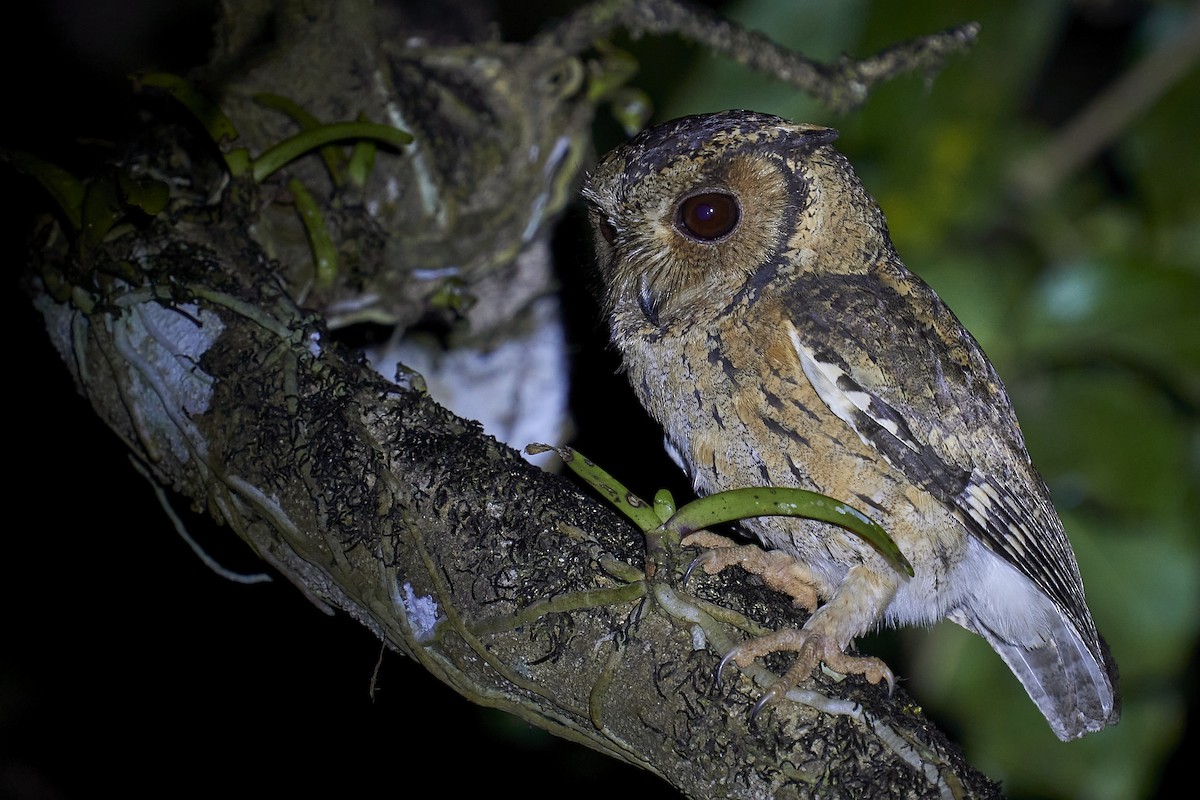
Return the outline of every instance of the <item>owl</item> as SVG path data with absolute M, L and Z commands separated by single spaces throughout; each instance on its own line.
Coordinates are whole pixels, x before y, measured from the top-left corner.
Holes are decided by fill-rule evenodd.
M 892 672 L 877 658 L 846 654 L 853 639 L 882 625 L 927 625 L 946 618 L 985 638 L 1019 679 L 1060 740 L 1070 740 L 1115 723 L 1119 716 L 1116 667 L 1090 615 L 1075 557 L 1044 483 L 1032 464 L 1006 391 L 980 346 L 932 289 L 905 267 L 893 247 L 883 214 L 833 143 L 836 131 L 746 110 L 680 118 L 647 130 L 602 158 L 585 183 L 611 337 L 636 396 L 664 430 L 666 446 L 700 495 L 750 486 L 795 487 L 822 493 L 862 510 L 885 528 L 913 566 L 913 576 L 901 572 L 862 539 L 833 524 L 771 515 L 742 521 L 741 527 L 760 544 L 711 550 L 705 563 L 710 572 L 735 562 L 766 575 L 783 560 L 792 596 L 814 610 L 802 627 L 743 643 L 725 657 L 743 665 L 771 651 L 796 651 L 796 665 L 763 699 L 778 697 L 823 662 L 832 669 L 892 684 Z

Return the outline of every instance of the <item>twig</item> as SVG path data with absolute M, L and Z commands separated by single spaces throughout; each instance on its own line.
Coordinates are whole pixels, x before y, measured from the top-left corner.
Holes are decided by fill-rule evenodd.
M 1166 91 L 1189 71 L 1200 57 L 1200 9 L 1196 9 L 1176 35 L 1164 41 L 1127 71 L 1063 128 L 1059 134 L 1042 150 L 1022 160 L 1015 169 L 1014 181 L 1023 197 L 1032 198 L 1049 194 L 1114 140 L 1135 120 L 1153 106 Z

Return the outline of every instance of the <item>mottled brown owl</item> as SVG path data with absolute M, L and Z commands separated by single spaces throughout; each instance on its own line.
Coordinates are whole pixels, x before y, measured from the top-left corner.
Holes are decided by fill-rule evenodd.
M 931 624 L 945 617 L 984 637 L 1016 674 L 1059 738 L 1068 740 L 1113 724 L 1119 715 L 1115 667 L 1090 615 L 1076 561 L 1046 488 L 1030 461 L 1006 391 L 978 344 L 931 289 L 903 265 L 890 240 L 883 215 L 832 143 L 837 132 L 745 110 L 681 118 L 646 131 L 601 159 L 583 190 L 591 210 L 611 332 L 636 395 L 665 431 L 667 447 L 701 495 L 744 486 L 797 487 L 820 492 L 863 510 L 885 528 L 914 567 L 914 577 L 901 573 L 863 540 L 832 524 L 786 517 L 758 517 L 741 524 L 767 548 L 788 554 L 793 596 L 816 609 L 803 627 L 742 644 L 726 657 L 743 664 L 769 651 L 798 651 L 797 665 L 766 697 L 778 697 L 822 661 L 834 669 L 892 683 L 891 671 L 878 659 L 845 655 L 851 640 L 881 625 Z M 757 546 L 710 551 L 704 565 L 712 572 L 734 562 L 765 571 Z

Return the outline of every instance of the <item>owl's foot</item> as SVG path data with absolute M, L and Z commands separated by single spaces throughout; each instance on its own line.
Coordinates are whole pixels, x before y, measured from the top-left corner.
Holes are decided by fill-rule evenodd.
M 743 567 L 746 571 L 760 576 L 767 586 L 790 596 L 796 605 L 811 612 L 817 609 L 819 598 L 817 592 L 803 564 L 790 555 L 779 551 L 769 551 L 752 544 L 739 544 L 728 538 L 703 530 L 687 535 L 680 544 L 708 549 L 694 560 L 688 568 L 685 578 L 698 566 L 711 576 L 735 564 Z
M 831 670 L 843 674 L 861 674 L 873 685 L 886 680 L 890 694 L 894 691 L 895 679 L 891 669 L 879 658 L 847 655 L 838 643 L 840 637 L 828 634 L 830 624 L 835 624 L 846 615 L 847 598 L 866 594 L 852 591 L 846 595 L 839 594 L 809 621 L 813 628 L 786 628 L 745 642 L 731 649 L 721 660 L 717 674 L 718 685 L 725 668 L 731 662 L 744 668 L 757 659 L 774 652 L 789 651 L 797 653 L 797 659 L 781 679 L 775 682 L 753 708 L 753 716 L 808 678 L 822 662 Z M 766 551 L 755 545 L 740 545 L 729 539 L 706 531 L 699 531 L 683 538 L 682 545 L 709 548 L 692 562 L 687 574 L 698 565 L 708 574 L 715 574 L 733 564 L 738 564 L 751 573 L 761 576 L 765 584 L 792 597 L 795 604 L 815 612 L 820 597 L 806 566 L 792 555 L 779 551 Z M 865 572 L 853 570 L 849 582 L 861 581 Z
M 718 683 L 725 668 L 731 661 L 741 667 L 747 666 L 756 659 L 774 652 L 793 651 L 797 653 L 797 660 L 780 679 L 774 683 L 755 705 L 751 713 L 752 718 L 768 705 L 784 696 L 790 690 L 808 678 L 821 662 L 829 669 L 842 674 L 862 674 L 870 684 L 886 680 L 890 696 L 894 692 L 895 680 L 893 673 L 881 659 L 847 655 L 832 638 L 823 634 L 802 629 L 788 628 L 747 641 L 731 649 L 720 662 L 717 675 Z

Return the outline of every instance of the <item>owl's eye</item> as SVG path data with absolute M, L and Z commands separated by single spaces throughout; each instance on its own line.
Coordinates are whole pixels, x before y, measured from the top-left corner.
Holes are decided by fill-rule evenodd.
M 685 234 L 700 241 L 713 241 L 723 238 L 735 228 L 740 218 L 740 208 L 735 197 L 725 193 L 710 192 L 690 196 L 680 204 L 676 226 Z
M 614 245 L 617 236 L 617 232 L 613 224 L 606 219 L 601 219 L 599 225 L 601 234 L 609 245 Z

